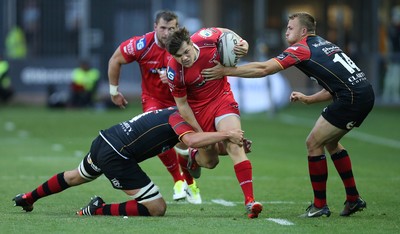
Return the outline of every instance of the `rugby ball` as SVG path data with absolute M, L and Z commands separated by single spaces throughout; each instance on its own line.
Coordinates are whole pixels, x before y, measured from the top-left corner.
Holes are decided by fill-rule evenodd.
M 222 33 L 218 41 L 218 51 L 220 55 L 220 60 L 221 64 L 228 67 L 235 67 L 239 59 L 234 52 L 234 46 L 239 43 L 240 39 L 240 37 L 234 33 L 230 32 L 226 32 Z

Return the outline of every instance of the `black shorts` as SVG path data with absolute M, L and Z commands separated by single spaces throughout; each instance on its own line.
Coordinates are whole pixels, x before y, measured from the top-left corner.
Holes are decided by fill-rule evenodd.
M 374 104 L 374 100 L 361 104 L 347 104 L 336 101 L 332 103 L 325 108 L 324 109 L 321 114 L 327 121 L 338 128 L 346 130 L 350 130 L 354 127 L 359 127 L 372 109 Z
M 82 176 L 88 179 L 93 179 L 103 174 L 108 178 L 115 189 L 127 190 L 138 189 L 142 188 L 149 184 L 151 180 L 134 159 L 125 159 L 120 156 L 105 142 L 101 136 L 98 136 L 92 143 L 90 151 L 79 166 L 79 170 Z

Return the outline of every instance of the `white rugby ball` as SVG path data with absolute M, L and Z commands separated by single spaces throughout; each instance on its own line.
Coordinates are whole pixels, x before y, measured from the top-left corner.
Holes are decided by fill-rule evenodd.
M 236 66 L 237 63 L 239 58 L 235 55 L 234 50 L 234 46 L 239 43 L 240 39 L 240 37 L 234 33 L 230 32 L 226 32 L 222 33 L 218 41 L 218 49 L 220 56 L 220 60 L 221 64 L 225 66 L 232 67 Z

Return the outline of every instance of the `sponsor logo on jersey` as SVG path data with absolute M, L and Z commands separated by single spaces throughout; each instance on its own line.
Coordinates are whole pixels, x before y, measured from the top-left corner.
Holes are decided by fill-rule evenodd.
M 123 49 L 126 54 L 134 55 L 133 40 L 130 40 L 128 44 L 126 46 L 125 45 Z
M 367 80 L 366 75 L 365 77 L 365 73 L 361 72 L 358 73 L 348 78 L 348 81 L 353 85 L 355 85 L 359 83 Z
M 318 43 L 315 43 L 311 44 L 312 46 L 316 48 L 322 46 L 324 46 L 328 44 L 333 44 L 331 42 L 327 41 L 318 41 Z
M 284 60 L 288 55 L 288 53 L 286 52 L 284 52 L 282 53 L 276 57 L 276 58 L 280 60 Z
M 132 129 L 129 123 L 125 122 L 121 122 L 120 125 L 122 129 L 126 134 L 127 135 L 129 135 L 130 132 L 132 132 Z
M 117 188 L 122 188 L 122 187 L 118 179 L 114 178 L 111 180 L 111 181 L 114 187 Z
M 206 38 L 210 37 L 210 35 L 211 37 L 213 33 L 212 32 L 210 29 L 204 29 L 202 30 L 198 33 L 201 37 Z
M 95 165 L 94 165 L 92 160 L 90 156 L 90 152 L 87 158 L 87 161 L 93 170 L 97 172 L 101 172 L 101 169 L 99 168 Z
M 347 122 L 346 127 L 349 131 L 350 130 L 353 128 L 356 123 L 355 121 L 352 121 L 348 123 Z
M 295 51 L 300 47 L 296 46 L 291 46 L 287 48 L 289 49 L 287 50 L 293 50 Z
M 194 86 L 199 87 L 200 87 L 204 85 L 206 82 L 207 81 L 203 80 L 202 81 L 198 83 Z
M 146 39 L 144 38 L 142 38 L 136 42 L 136 49 L 139 50 L 143 50 L 141 49 L 145 48 L 146 44 Z
M 167 78 L 172 81 L 174 80 L 176 72 L 172 69 L 170 68 L 168 68 L 167 73 Z
M 333 46 L 322 48 L 322 50 L 326 55 L 330 55 L 334 53 L 341 52 L 341 49 L 337 46 L 333 45 Z

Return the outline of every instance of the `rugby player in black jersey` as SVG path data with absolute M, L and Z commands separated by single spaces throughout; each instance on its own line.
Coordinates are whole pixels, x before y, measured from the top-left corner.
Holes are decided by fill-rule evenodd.
M 345 206 L 340 216 L 348 216 L 367 207 L 366 202 L 361 198 L 357 189 L 348 152 L 338 141 L 354 127 L 359 127 L 372 109 L 374 104 L 374 92 L 364 72 L 336 45 L 316 35 L 316 22 L 313 16 L 303 11 L 289 16 L 286 33 L 286 39 L 290 46 L 276 57 L 263 62 L 253 62 L 237 67 L 225 67 L 217 62 L 215 67 L 203 70 L 202 75 L 208 80 L 218 79 L 224 76 L 231 76 L 251 78 L 264 77 L 290 67 L 295 66 L 320 85 L 322 90 L 312 95 L 306 95 L 300 92 L 293 91 L 289 99 L 293 102 L 298 101 L 309 104 L 325 101 L 332 101 L 322 112 L 308 136 L 306 142 L 308 153 L 308 159 L 309 173 L 314 194 L 314 200 L 302 217 L 311 217 L 330 216 L 331 212 L 328 207 L 326 199 L 326 185 L 328 174 L 325 150 L 329 153 L 345 187 L 346 195 Z
M 199 148 L 208 146 L 226 140 L 238 145 L 243 146 L 243 131 L 239 129 L 225 132 L 197 132 L 187 123 L 183 119 L 174 107 L 144 113 L 99 132 L 99 136 L 94 139 L 91 145 L 90 150 L 76 169 L 59 173 L 52 177 L 32 191 L 27 193 L 17 195 L 13 200 L 16 206 L 20 206 L 27 212 L 33 211 L 33 205 L 38 199 L 61 192 L 70 187 L 92 181 L 103 174 L 108 178 L 114 188 L 124 191 L 131 199 L 124 203 L 106 204 L 103 199 L 97 196 L 93 198 L 88 205 L 77 212 L 78 215 L 100 215 L 123 216 L 163 216 L 166 211 L 166 204 L 158 188 L 140 167 L 139 163 L 155 156 L 174 147 L 177 143 L 182 142 L 189 147 Z M 199 150 L 200 153 L 207 153 L 211 150 L 207 148 Z

